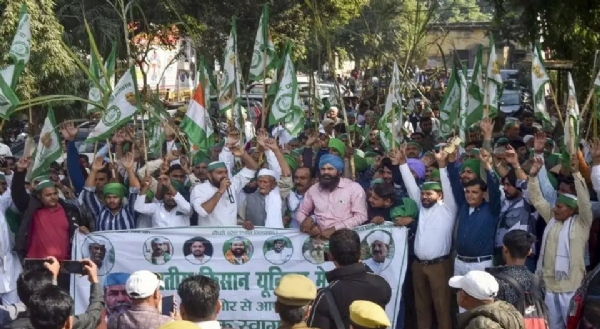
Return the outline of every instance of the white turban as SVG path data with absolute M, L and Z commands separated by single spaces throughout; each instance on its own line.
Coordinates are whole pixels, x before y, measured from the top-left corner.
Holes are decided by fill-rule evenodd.
M 390 237 L 386 232 L 379 230 L 372 232 L 368 237 L 367 235 L 367 242 L 370 247 L 375 241 L 379 241 L 385 243 L 383 244 L 389 245 L 390 241 Z

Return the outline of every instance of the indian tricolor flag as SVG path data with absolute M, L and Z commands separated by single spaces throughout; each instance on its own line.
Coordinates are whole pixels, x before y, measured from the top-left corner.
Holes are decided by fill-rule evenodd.
M 180 125 L 181 131 L 186 134 L 191 144 L 202 150 L 207 150 L 214 142 L 214 130 L 206 107 L 203 83 L 201 80 L 197 87 L 193 97 L 190 102 L 186 115 Z

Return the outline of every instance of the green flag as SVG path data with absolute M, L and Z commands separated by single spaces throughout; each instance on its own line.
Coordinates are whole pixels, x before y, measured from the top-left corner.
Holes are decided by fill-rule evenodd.
M 534 52 L 532 62 L 532 81 L 533 97 L 534 111 L 537 117 L 548 123 L 552 122 L 546 108 L 545 95 L 545 90 L 546 84 L 548 84 L 550 80 L 544 65 L 538 43 L 534 47 Z
M 575 88 L 573 80 L 570 72 L 568 72 L 568 91 L 567 114 L 567 120 L 564 127 L 564 143 L 568 150 L 569 150 L 569 154 L 573 154 L 577 149 L 579 142 L 578 136 L 579 138 L 580 116 L 579 107 L 577 101 Z
M 270 36 L 268 24 L 269 20 L 269 15 L 268 4 L 263 5 L 263 13 L 262 13 L 257 34 L 250 68 L 249 77 L 250 81 L 256 81 L 263 80 L 263 76 L 265 75 L 276 66 L 275 48 Z
M 460 105 L 460 92 L 461 94 L 458 70 L 455 63 L 440 106 L 440 134 L 443 136 L 448 137 L 454 133 L 456 120 Z
M 466 109 L 466 113 L 461 113 L 461 118 L 464 118 L 463 130 L 470 128 L 472 126 L 478 122 L 483 118 L 483 108 L 485 91 L 484 78 L 484 74 L 482 64 L 482 57 L 483 47 L 480 45 L 477 52 L 474 65 L 471 81 L 468 87 L 468 103 Z
M 486 75 L 486 91 L 484 104 L 489 110 L 488 114 L 491 119 L 498 115 L 498 109 L 499 99 L 503 89 L 503 81 L 500 72 L 500 63 L 497 57 L 493 37 L 490 37 L 490 45 L 489 56 Z
M 30 15 L 26 3 L 23 3 L 19 13 L 19 19 L 17 29 L 13 39 L 9 53 L 9 57 L 16 66 L 14 72 L 11 82 L 11 88 L 15 90 L 21 73 L 29 61 L 30 57 L 31 43 Z
M 296 72 L 291 57 L 292 44 L 288 41 L 283 58 L 284 63 L 283 74 L 279 84 L 279 88 L 272 105 L 269 117 L 269 124 L 275 125 L 284 120 L 286 121 L 286 128 L 290 134 L 298 128 L 302 129 L 304 125 L 303 122 L 304 113 L 299 95 Z M 293 120 L 302 120 L 302 123 L 291 121 Z
M 30 175 L 31 178 L 39 177 L 46 174 L 52 163 L 60 158 L 62 154 L 61 138 L 58 129 L 52 108 L 50 108 L 41 131 L 39 141 L 34 153 L 33 166 Z
M 389 90 L 386 100 L 384 112 L 379 121 L 378 126 L 380 133 L 380 138 L 383 146 L 388 152 L 392 147 L 392 141 L 395 139 L 396 146 L 403 140 L 398 136 L 401 136 L 402 122 L 402 110 L 401 85 L 398 66 L 396 62 L 394 62 L 393 72 Z
M 9 119 L 10 115 L 20 103 L 17 96 L 13 90 L 10 85 L 15 69 L 15 65 L 11 64 L 1 70 L 0 71 L 0 118 L 7 120 Z

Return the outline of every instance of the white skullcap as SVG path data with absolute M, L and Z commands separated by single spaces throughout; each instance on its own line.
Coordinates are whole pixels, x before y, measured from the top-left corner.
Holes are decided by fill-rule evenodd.
M 261 169 L 258 174 L 258 177 L 263 176 L 269 176 L 273 177 L 276 181 L 279 180 L 279 175 L 274 171 L 269 169 L 263 168 L 265 169 Z
M 527 135 L 523 137 L 523 141 L 524 143 L 528 143 L 531 139 L 536 138 L 532 135 Z

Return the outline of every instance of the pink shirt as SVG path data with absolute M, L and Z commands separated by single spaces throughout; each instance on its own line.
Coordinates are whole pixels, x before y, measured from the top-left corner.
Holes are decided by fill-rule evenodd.
M 367 219 L 366 195 L 364 189 L 357 183 L 345 178 L 341 178 L 338 187 L 332 192 L 320 189 L 319 184 L 315 184 L 306 192 L 305 196 L 296 213 L 296 220 L 301 224 L 310 215 L 314 212 L 317 223 L 322 231 L 333 227 L 337 230 L 344 228 L 352 229 L 364 223 Z

